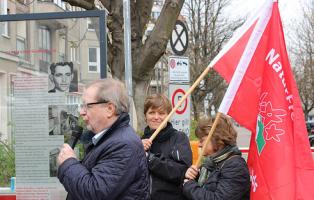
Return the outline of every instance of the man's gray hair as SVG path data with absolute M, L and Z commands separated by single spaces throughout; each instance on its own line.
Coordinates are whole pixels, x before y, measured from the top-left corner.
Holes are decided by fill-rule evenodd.
M 116 114 L 119 115 L 123 112 L 129 113 L 129 100 L 128 96 L 127 91 L 124 85 L 120 80 L 112 78 L 106 78 L 104 79 L 98 80 L 91 83 L 87 86 L 87 88 L 91 87 L 95 87 L 98 89 L 98 93 L 96 97 L 98 101 L 103 101 L 101 100 L 109 101 L 115 105 L 116 109 Z

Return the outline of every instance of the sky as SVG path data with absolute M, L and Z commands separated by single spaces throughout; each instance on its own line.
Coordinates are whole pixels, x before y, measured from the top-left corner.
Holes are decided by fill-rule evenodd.
M 282 21 L 284 25 L 289 25 L 293 24 L 293 21 L 300 19 L 302 16 L 302 5 L 312 2 L 313 4 L 314 0 L 279 0 L 279 8 L 281 16 Z M 231 9 L 233 14 L 232 17 L 243 16 L 244 16 L 254 10 L 257 6 L 261 5 L 264 1 L 265 0 L 231 0 L 231 4 L 229 9 Z M 231 15 L 230 11 L 229 12 Z
M 290 39 L 295 37 L 296 26 L 303 18 L 303 13 L 302 9 L 307 5 L 313 4 L 314 0 L 279 0 L 279 9 L 282 22 L 283 26 L 283 30 L 285 35 L 286 44 L 288 51 L 289 56 L 289 57 L 293 56 L 289 53 L 289 50 L 292 48 L 291 43 Z M 227 11 L 229 17 L 236 18 L 242 17 L 249 16 L 250 12 L 252 12 L 266 0 L 230 0 L 231 3 L 228 9 L 232 9 Z

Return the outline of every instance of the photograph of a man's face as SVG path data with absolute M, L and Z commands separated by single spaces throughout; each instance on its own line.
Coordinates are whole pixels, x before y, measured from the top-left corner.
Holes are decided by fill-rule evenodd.
M 60 125 L 58 117 L 58 113 L 57 106 L 51 105 L 49 105 L 48 109 L 49 129 L 49 135 L 60 135 L 61 133 L 60 134 L 60 129 L 59 127 Z
M 72 62 L 59 62 L 57 63 L 52 63 L 50 66 L 50 76 L 49 76 L 51 84 L 52 85 L 49 91 L 49 93 L 66 92 L 77 92 L 77 78 L 74 77 L 75 75 Z

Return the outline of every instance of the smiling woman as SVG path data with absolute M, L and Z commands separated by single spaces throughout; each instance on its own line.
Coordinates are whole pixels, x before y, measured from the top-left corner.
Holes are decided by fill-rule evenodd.
M 171 111 L 172 107 L 170 102 L 165 95 L 157 94 L 146 97 L 144 105 L 144 113 L 147 126 L 144 131 L 144 135 L 142 141 L 144 149 L 147 153 L 148 165 L 151 177 L 151 199 L 154 200 L 164 199 L 171 200 L 179 200 L 183 199 L 181 186 L 183 180 L 183 176 L 186 170 L 192 162 L 192 154 L 188 137 L 182 132 L 180 132 L 173 128 L 169 121 L 153 141 L 149 139 L 155 130 L 160 126 L 163 121 Z

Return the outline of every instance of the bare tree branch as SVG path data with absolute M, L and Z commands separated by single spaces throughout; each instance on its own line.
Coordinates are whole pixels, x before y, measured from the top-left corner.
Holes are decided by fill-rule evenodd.
M 141 79 L 150 75 L 155 64 L 159 59 L 165 52 L 168 41 L 174 27 L 177 18 L 180 12 L 184 2 L 184 0 L 166 0 L 163 7 L 159 17 L 151 34 L 145 42 L 144 46 L 139 50 L 139 54 L 142 55 L 137 61 L 136 65 L 141 66 L 134 71 L 135 79 Z
M 154 0 L 130 0 L 131 10 L 131 38 L 133 77 L 133 81 L 134 101 L 137 108 L 138 118 L 138 122 L 145 121 L 141 119 L 142 114 L 141 110 L 146 94 L 142 92 L 146 89 L 150 75 L 153 71 L 155 65 L 162 55 L 165 53 L 168 40 L 184 2 L 184 0 L 167 0 L 165 1 L 159 17 L 155 25 L 155 27 L 148 39 L 143 43 L 143 38 L 147 25 L 150 20 Z M 124 40 L 123 1 L 119 0 L 114 1 L 110 0 L 99 0 L 108 12 L 107 19 L 108 37 L 109 37 L 107 46 L 108 58 L 108 63 L 114 76 L 122 80 L 124 79 Z M 95 0 L 63 0 L 74 6 L 78 6 L 88 10 L 95 9 Z
M 294 73 L 297 84 L 298 85 L 299 93 L 302 103 L 304 113 L 306 119 L 310 112 L 310 111 L 314 109 L 314 48 L 314 41 L 313 37 L 314 33 L 314 5 L 307 5 L 303 10 L 303 16 L 302 21 L 295 26 L 295 31 L 296 35 L 293 39 L 291 51 L 293 56 L 293 61 L 295 65 L 294 69 Z
M 91 10 L 95 9 L 95 7 L 94 0 L 63 0 L 61 1 L 68 2 L 70 5 L 80 7 L 85 9 L 87 10 Z
M 231 21 L 224 18 L 222 11 L 228 4 L 230 0 L 188 0 L 185 5 L 185 10 L 187 10 L 188 15 L 187 20 L 189 31 L 190 40 L 188 53 L 190 58 L 191 78 L 191 82 L 195 81 L 221 49 L 223 44 L 229 39 L 231 38 L 232 34 L 239 26 L 243 24 L 243 20 L 239 20 Z M 210 72 L 208 78 L 204 79 L 201 85 L 196 88 L 192 94 L 192 102 L 194 117 L 196 121 L 204 110 L 203 103 L 205 98 L 211 93 L 213 93 L 208 106 L 214 105 L 217 109 L 224 94 L 226 85 L 223 79 L 215 72 Z

